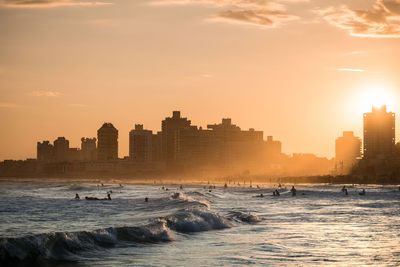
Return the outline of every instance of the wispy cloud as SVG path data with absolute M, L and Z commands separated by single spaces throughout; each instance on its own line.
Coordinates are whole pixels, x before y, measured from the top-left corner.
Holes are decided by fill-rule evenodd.
M 364 72 L 366 71 L 362 69 L 346 68 L 339 68 L 336 70 L 343 72 Z
M 285 6 L 281 3 L 265 0 L 157 0 L 149 3 L 149 4 L 154 6 L 167 5 L 211 5 L 223 10 L 217 11 L 214 18 L 207 20 L 222 22 L 230 22 L 253 25 L 265 27 L 275 27 L 285 21 L 297 19 L 297 17 L 286 12 Z M 286 0 L 284 1 L 297 2 L 303 2 L 308 0 Z
M 383 37 L 400 38 L 400 0 L 376 0 L 376 1 L 369 10 L 362 10 L 352 9 L 345 5 L 342 5 L 338 7 L 331 7 L 317 10 L 315 11 L 331 24 L 343 29 L 349 31 L 352 36 L 365 37 Z
M 13 108 L 18 107 L 18 105 L 14 103 L 0 102 L 0 108 Z
M 56 91 L 48 91 L 41 90 L 37 91 L 34 91 L 30 93 L 30 95 L 38 97 L 57 97 L 61 96 L 61 93 Z
M 107 2 L 87 1 L 65 0 L 0 0 L 0 5 L 3 6 L 11 8 L 50 8 L 64 6 L 94 6 L 111 5 L 112 3 Z

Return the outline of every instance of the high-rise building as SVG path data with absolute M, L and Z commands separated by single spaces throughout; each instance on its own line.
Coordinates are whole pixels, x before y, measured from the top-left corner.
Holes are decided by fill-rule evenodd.
M 40 161 L 46 161 L 46 162 L 55 160 L 54 159 L 54 146 L 48 141 L 45 141 L 41 142 L 37 142 L 37 159 Z
M 176 160 L 179 131 L 186 128 L 190 127 L 191 121 L 186 118 L 181 117 L 180 111 L 173 111 L 173 116 L 165 118 L 162 122 L 162 155 L 164 160 L 168 162 L 174 161 Z
M 351 170 L 351 168 L 357 163 L 357 159 L 361 157 L 361 147 L 362 143 L 360 138 L 355 136 L 352 131 L 344 131 L 343 136 L 336 139 L 335 146 L 335 155 L 336 165 L 338 172 L 342 173 L 346 173 Z
M 279 141 L 273 139 L 273 136 L 267 136 L 267 140 L 265 141 L 264 142 L 264 156 L 267 161 L 274 162 L 279 160 L 281 156 L 282 152 L 282 143 Z
M 149 162 L 153 160 L 153 134 L 151 130 L 144 130 L 143 125 L 139 124 L 135 124 L 135 129 L 130 131 L 129 136 L 129 157 L 134 160 L 140 162 Z
M 103 161 L 114 160 L 118 159 L 118 130 L 110 123 L 104 123 L 101 128 L 98 129 L 97 134 L 98 145 L 97 152 L 97 159 Z
M 80 150 L 81 155 L 81 159 L 84 161 L 93 161 L 97 159 L 97 153 L 96 138 L 86 138 L 82 137 L 81 140 L 81 152 Z
M 364 114 L 364 146 L 363 153 L 364 158 L 368 159 L 375 158 L 388 158 L 392 156 L 395 150 L 395 114 L 391 112 L 387 112 L 385 105 L 381 107 L 373 107 L 372 112 Z
M 64 137 L 58 137 L 54 142 L 54 155 L 55 161 L 60 162 L 68 161 L 70 157 L 69 148 L 69 140 L 68 140 Z

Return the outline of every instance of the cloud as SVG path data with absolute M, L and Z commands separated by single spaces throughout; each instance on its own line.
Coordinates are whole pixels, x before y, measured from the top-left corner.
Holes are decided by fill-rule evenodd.
M 343 72 L 365 72 L 365 70 L 361 69 L 345 68 L 339 68 L 336 70 Z
M 229 10 L 218 13 L 218 18 L 225 19 L 240 23 L 252 24 L 267 27 L 271 27 L 275 26 L 284 20 L 289 20 L 296 19 L 297 17 L 287 14 L 283 12 L 266 10 L 262 9 L 263 10 Z
M 81 1 L 69 0 L 4 0 L 0 1 L 0 5 L 3 6 L 11 8 L 48 8 L 64 6 L 94 6 L 111 5 L 112 3 L 105 2 L 87 1 L 79 2 Z
M 255 25 L 265 27 L 274 27 L 285 21 L 296 19 L 297 17 L 289 14 L 285 11 L 285 7 L 280 3 L 267 0 L 158 0 L 150 2 L 150 5 L 156 6 L 165 5 L 211 5 L 223 10 L 216 13 L 215 17 L 208 20 L 215 21 L 219 21 Z M 288 0 L 291 2 L 303 2 L 308 0 Z
M 13 108 L 18 107 L 18 105 L 14 103 L 12 103 L 0 102 L 0 108 Z
M 369 10 L 362 10 L 352 9 L 345 5 L 337 7 L 329 7 L 324 9 L 316 10 L 323 18 L 331 24 L 343 29 L 349 31 L 352 36 L 365 37 L 383 37 L 400 38 L 400 0 L 377 0 Z
M 50 91 L 38 90 L 40 91 L 35 91 L 31 92 L 32 97 L 33 96 L 40 97 L 58 97 L 62 94 L 60 92 L 54 91 Z

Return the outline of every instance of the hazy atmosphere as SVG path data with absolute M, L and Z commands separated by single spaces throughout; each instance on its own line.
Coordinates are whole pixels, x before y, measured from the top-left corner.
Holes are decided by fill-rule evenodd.
M 112 122 L 119 131 L 119 157 L 128 156 L 128 133 L 136 123 L 144 124 L 145 128 L 160 131 L 160 121 L 171 114 L 171 110 L 179 110 L 196 125 L 201 126 L 220 122 L 221 118 L 231 117 L 234 123 L 245 129 L 254 128 L 279 139 L 284 153 L 308 152 L 327 157 L 334 157 L 334 140 L 345 130 L 354 131 L 357 136 L 362 136 L 362 113 L 370 110 L 372 104 L 387 103 L 389 111 L 400 112 L 399 99 L 400 77 L 400 1 L 372 0 L 333 1 L 293 0 L 117 0 L 99 1 L 45 0 L 0 0 L 0 117 L 2 124 L 0 135 L 0 160 L 32 158 L 36 155 L 36 142 L 40 140 L 53 140 L 60 136 L 68 137 L 72 146 L 78 146 L 81 136 L 95 137 L 97 129 L 105 122 Z

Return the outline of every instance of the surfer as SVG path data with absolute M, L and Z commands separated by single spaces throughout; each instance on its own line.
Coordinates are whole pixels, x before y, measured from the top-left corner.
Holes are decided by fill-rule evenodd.
M 296 196 L 297 191 L 293 185 L 292 188 L 290 191 L 292 194 L 292 196 Z

